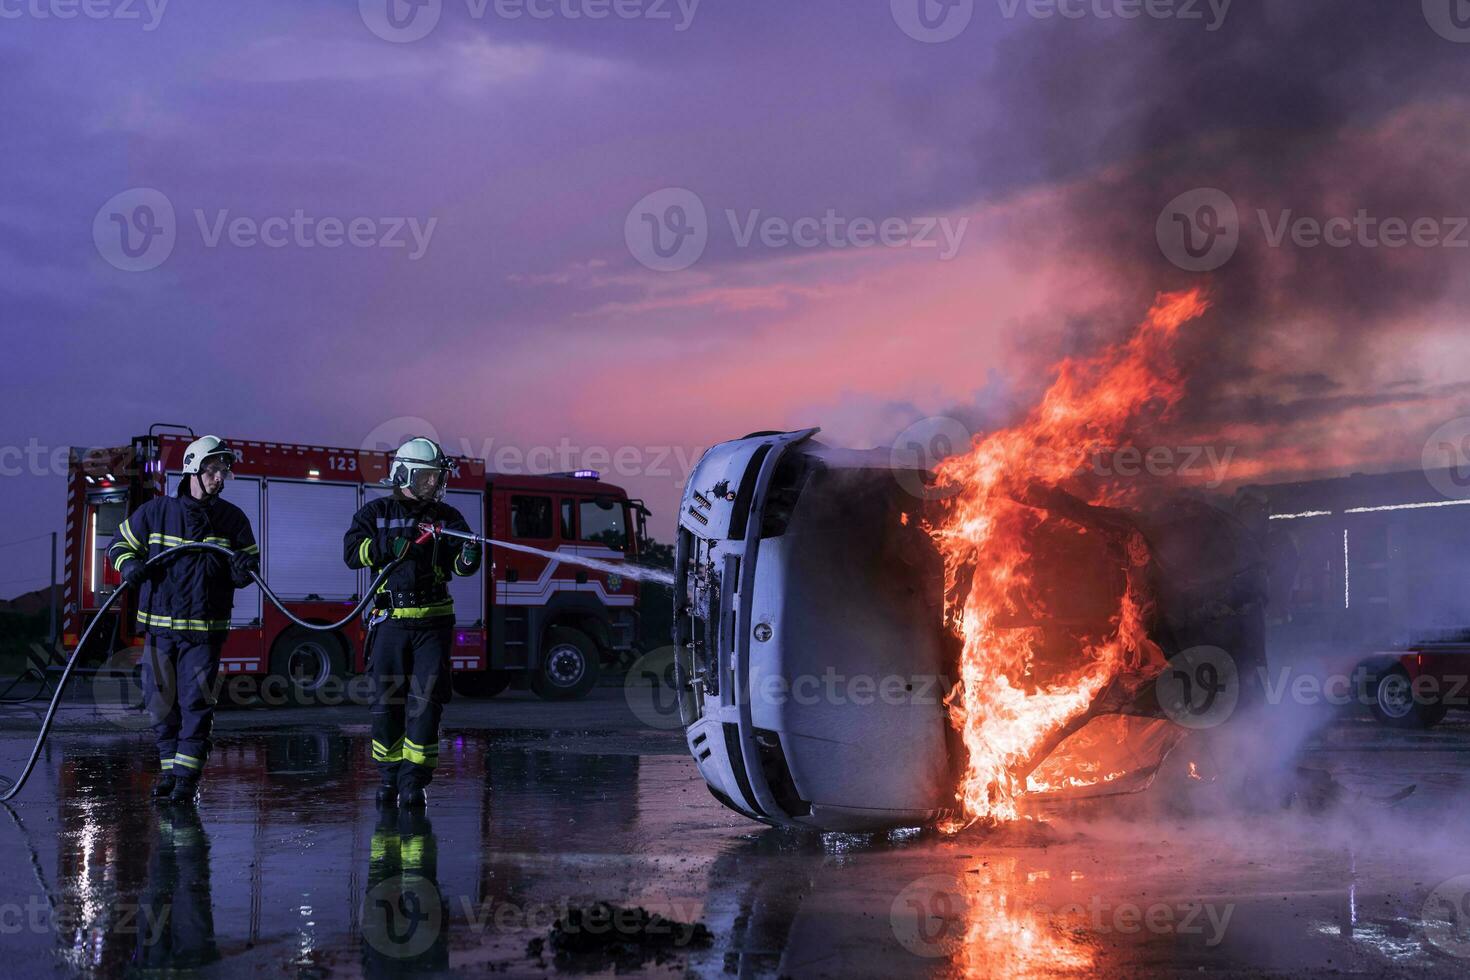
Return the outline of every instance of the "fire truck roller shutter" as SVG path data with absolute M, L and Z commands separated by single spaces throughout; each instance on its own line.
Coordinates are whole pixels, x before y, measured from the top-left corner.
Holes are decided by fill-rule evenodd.
M 350 523 L 358 508 L 359 486 L 308 481 L 269 480 L 266 489 L 267 526 L 270 546 L 266 551 L 264 578 L 280 598 L 301 600 L 313 595 L 324 600 L 349 600 L 360 594 L 359 573 L 346 567 L 340 557 L 342 528 Z
M 245 515 L 257 539 L 261 544 L 261 558 L 263 565 L 268 559 L 268 550 L 262 523 L 262 481 L 258 478 L 237 476 L 225 481 L 221 497 L 239 507 Z M 262 597 L 258 586 L 253 583 L 236 591 L 231 619 L 231 626 L 247 626 L 260 622 L 262 615 Z M 182 474 L 170 471 L 166 476 L 166 491 L 171 496 L 177 492 Z

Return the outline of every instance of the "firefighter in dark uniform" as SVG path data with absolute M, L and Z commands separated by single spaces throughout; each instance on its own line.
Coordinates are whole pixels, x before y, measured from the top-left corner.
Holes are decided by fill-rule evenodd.
M 462 515 L 442 500 L 453 463 L 432 440 L 417 437 L 403 444 L 392 459 L 385 484 L 394 487 L 393 495 L 370 502 L 359 510 L 343 540 L 347 566 L 377 571 L 399 557 L 407 557 L 379 590 L 369 642 L 369 671 L 373 679 L 372 748 L 383 781 L 376 796 L 379 806 L 425 807 L 425 792 L 437 763 L 440 720 L 444 704 L 450 699 L 450 661 L 455 615 L 447 584 L 452 575 L 471 576 L 480 568 L 481 547 L 440 535 L 419 545 L 419 523 L 430 523 L 465 532 L 470 530 Z
M 152 796 L 180 803 L 193 801 L 211 744 L 215 683 L 237 588 L 249 585 L 260 555 L 247 517 L 239 508 L 219 497 L 235 463 L 232 450 L 217 436 L 203 436 L 186 446 L 177 494 L 150 499 L 121 523 L 108 552 L 125 585 L 137 588 L 137 619 L 147 636 L 143 660 L 143 687 L 160 757 L 162 773 Z M 233 549 L 232 559 L 208 552 L 186 552 L 150 569 L 143 566 L 148 558 L 176 545 L 204 541 Z

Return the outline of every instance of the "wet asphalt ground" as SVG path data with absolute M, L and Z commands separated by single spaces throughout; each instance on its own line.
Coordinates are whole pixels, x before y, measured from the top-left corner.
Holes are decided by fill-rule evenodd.
M 1470 756 L 1470 715 L 1460 714 L 1430 733 L 1400 733 L 1345 719 L 1314 739 L 1305 761 L 1333 772 L 1344 787 L 1380 796 L 1412 782 L 1417 792 L 1392 809 L 1351 796 L 1326 812 L 1235 810 L 1206 790 L 1182 803 L 1172 791 L 1048 812 L 1045 820 L 989 831 L 810 837 L 767 829 L 725 810 L 705 790 L 677 732 L 650 728 L 628 709 L 619 688 L 600 688 L 588 702 L 549 705 L 521 692 L 449 706 L 437 780 L 426 817 L 375 812 L 366 708 L 223 711 L 200 802 L 193 809 L 151 806 L 151 741 L 134 718 L 68 705 L 32 781 L 0 825 L 0 973 L 12 976 L 537 976 L 605 973 L 693 976 L 1462 976 L 1470 974 L 1470 838 L 1465 807 Z M 660 955 L 629 945 L 621 962 L 596 956 L 565 964 L 535 944 L 565 911 L 598 900 L 643 907 L 682 923 L 704 922 L 709 941 L 670 925 Z M 0 708 L 0 769 L 13 773 L 28 751 L 36 710 Z

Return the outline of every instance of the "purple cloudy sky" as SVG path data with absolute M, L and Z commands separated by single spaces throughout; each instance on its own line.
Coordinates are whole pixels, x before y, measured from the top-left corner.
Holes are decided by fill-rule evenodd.
M 1418 464 L 1428 433 L 1470 411 L 1464 319 L 1467 250 L 1454 245 L 1456 217 L 1470 212 L 1465 158 L 1470 31 L 1430 4 L 1160 0 L 1152 17 L 1128 0 L 763 0 L 420 0 L 259 0 L 243 5 L 169 0 L 0 0 L 0 150 L 0 316 L 8 353 L 0 428 L 4 542 L 60 526 L 62 477 L 21 457 L 27 447 L 118 444 L 160 419 L 236 436 L 359 447 L 425 420 L 451 449 L 535 464 L 587 463 L 559 447 L 624 454 L 620 481 L 653 504 L 665 539 L 686 467 L 705 445 L 752 430 L 818 424 L 847 445 L 879 445 L 928 416 L 951 418 L 972 431 L 1005 421 L 1045 382 L 1047 364 L 1126 330 L 1156 290 L 1207 281 L 1219 303 L 1185 353 L 1199 380 L 1178 433 L 1234 448 L 1241 478 Z M 1176 197 L 1199 188 L 1221 190 L 1238 210 L 1238 248 L 1206 271 L 1181 269 L 1158 220 Z M 1365 208 L 1373 219 L 1433 219 L 1437 243 L 1324 245 L 1271 241 L 1280 219 L 1350 217 Z M 692 191 L 703 250 L 685 269 L 654 269 L 641 213 L 672 223 L 670 187 Z M 44 582 L 43 547 L 0 548 L 0 596 Z M 142 257 L 127 256 L 113 214 L 128 222 Z M 795 223 L 799 245 L 763 219 Z

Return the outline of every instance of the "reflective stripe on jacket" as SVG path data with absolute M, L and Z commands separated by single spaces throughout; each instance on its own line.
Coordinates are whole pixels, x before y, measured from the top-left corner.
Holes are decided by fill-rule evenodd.
M 187 477 L 174 497 L 158 496 L 146 502 L 120 524 L 107 553 L 115 568 L 123 572 L 131 561 L 144 561 L 171 547 L 196 542 L 217 544 L 254 557 L 257 565 L 259 552 L 247 517 L 237 506 L 217 497 L 204 503 L 189 496 Z M 227 558 L 214 553 L 190 552 L 154 567 L 140 585 L 136 601 L 139 625 L 152 632 L 214 633 L 228 629 L 236 587 Z

